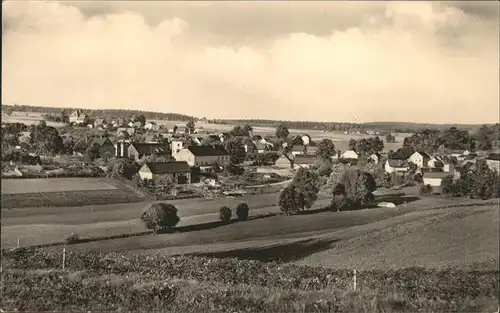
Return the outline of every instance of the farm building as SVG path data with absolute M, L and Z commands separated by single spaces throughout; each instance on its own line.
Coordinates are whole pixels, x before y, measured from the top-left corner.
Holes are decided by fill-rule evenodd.
M 191 166 L 199 166 L 203 167 L 216 165 L 227 166 L 230 162 L 229 153 L 222 147 L 218 146 L 191 146 L 181 150 L 174 156 L 177 161 L 183 161 L 187 162 Z
M 129 157 L 128 156 L 128 149 L 130 145 L 130 141 L 128 140 L 119 140 L 115 145 L 115 149 L 116 153 L 115 156 L 119 158 Z
M 448 176 L 452 176 L 454 175 L 449 173 L 443 172 L 425 172 L 423 176 L 423 182 L 425 185 L 429 185 L 433 187 L 440 187 L 444 178 Z
M 431 156 L 429 160 L 427 162 L 427 167 L 432 168 L 443 168 L 444 166 L 444 162 L 442 158 L 440 156 L 436 155 L 435 156 Z
M 170 153 L 168 146 L 164 144 L 148 143 L 132 143 L 128 148 L 128 157 L 133 159 L 138 162 L 141 158 L 154 155 L 159 156 L 164 156 L 169 157 Z
M 494 170 L 500 173 L 500 154 L 498 153 L 491 153 L 486 159 L 487 164 L 490 169 L 493 170 Z
M 129 136 L 131 136 L 135 134 L 135 128 L 131 127 L 118 127 L 117 130 L 117 136 L 122 132 L 127 132 Z
M 386 172 L 390 174 L 394 172 L 403 173 L 408 171 L 410 167 L 408 161 L 404 160 L 394 159 L 388 159 L 386 162 L 384 167 Z
M 109 138 L 105 137 L 107 138 L 97 138 L 92 140 L 90 144 L 90 146 L 97 145 L 99 146 L 99 152 L 101 156 L 108 155 L 108 156 L 112 156 L 116 155 L 115 145 L 111 142 Z
M 86 118 L 86 114 L 85 114 L 80 110 L 76 110 L 70 115 L 69 120 L 71 124 L 83 124 Z
M 415 152 L 407 159 L 409 163 L 410 162 L 415 164 L 420 168 L 422 168 L 426 166 L 431 159 L 431 157 L 426 153 L 422 151 L 418 151 L 416 152 Z
M 182 140 L 172 140 L 171 143 L 170 142 L 172 156 L 178 153 L 183 149 L 184 149 L 184 141 Z
M 293 168 L 296 169 L 303 167 L 304 168 L 308 168 L 316 164 L 316 156 L 314 155 L 296 155 L 293 161 Z
M 159 186 L 172 182 L 175 184 L 191 184 L 191 171 L 189 166 L 187 162 L 181 161 L 175 161 L 173 162 L 146 162 L 140 169 L 138 173 L 141 180 L 151 180 L 153 184 Z
M 94 127 L 102 127 L 104 123 L 105 122 L 103 118 L 99 118 L 95 119 L 94 123 Z
M 289 169 L 293 168 L 293 162 L 294 156 L 292 155 L 283 154 L 276 160 L 275 165 L 276 167 L 284 169 Z

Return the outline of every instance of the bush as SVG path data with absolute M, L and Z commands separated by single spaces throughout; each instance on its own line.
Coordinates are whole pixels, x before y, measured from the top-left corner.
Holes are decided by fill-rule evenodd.
M 236 214 L 239 221 L 244 221 L 248 219 L 249 211 L 249 207 L 247 203 L 245 202 L 238 204 L 238 206 L 236 208 Z
M 230 208 L 226 206 L 222 206 L 220 209 L 220 213 L 219 217 L 221 221 L 226 222 L 230 221 L 232 214 L 231 210 Z
M 424 185 L 422 184 L 419 189 L 419 194 L 423 196 L 430 195 L 432 194 L 433 190 L 432 186 L 428 185 Z
M 142 213 L 140 219 L 144 222 L 146 227 L 155 231 L 155 233 L 162 230 L 166 229 L 170 229 L 176 226 L 181 219 L 176 215 L 178 211 L 176 207 L 170 204 L 164 203 L 154 203 Z
M 72 233 L 65 238 L 65 242 L 68 244 L 74 244 L 79 242 L 80 240 L 80 238 L 78 234 Z

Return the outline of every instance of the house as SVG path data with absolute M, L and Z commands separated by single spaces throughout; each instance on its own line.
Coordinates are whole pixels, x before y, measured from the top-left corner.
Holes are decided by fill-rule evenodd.
M 444 172 L 425 172 L 423 176 L 423 181 L 424 185 L 429 185 L 433 187 L 441 187 L 442 181 L 445 177 L 449 176 L 453 176 L 453 174 Z
M 169 157 L 170 153 L 168 146 L 164 144 L 150 143 L 132 143 L 128 148 L 127 154 L 129 158 L 133 159 L 138 162 L 141 158 L 154 155 L 160 156 Z
M 315 156 L 316 155 L 318 151 L 318 147 L 314 145 L 314 146 L 312 145 L 308 145 L 310 146 L 306 146 L 306 151 L 307 155 L 311 155 Z
M 130 141 L 128 140 L 119 140 L 115 145 L 116 157 L 121 158 L 129 157 L 128 156 L 128 149 L 130 145 Z
M 429 160 L 427 161 L 426 166 L 430 168 L 444 168 L 445 163 L 443 159 L 438 155 L 433 155 L 435 156 L 431 156 Z
M 158 186 L 165 185 L 171 182 L 175 184 L 191 184 L 191 170 L 189 166 L 186 162 L 180 161 L 173 161 L 171 162 L 146 162 L 139 170 L 138 174 L 141 180 L 151 180 L 153 184 Z
M 299 145 L 295 144 L 297 145 L 293 145 L 292 150 L 292 155 L 306 154 L 307 152 L 307 147 L 303 145 Z
M 370 155 L 368 159 L 374 163 L 374 164 L 378 164 L 380 162 L 381 156 L 379 153 L 374 153 Z
M 183 149 L 185 148 L 184 145 L 184 141 L 182 140 L 175 140 L 175 139 L 171 141 L 170 145 L 172 156 L 173 156 L 178 153 Z
M 357 160 L 359 156 L 354 150 L 350 149 L 345 151 L 341 154 L 341 158 L 346 159 L 353 159 Z
M 272 150 L 273 146 L 273 144 L 271 143 L 269 143 L 264 139 L 260 140 L 258 140 L 253 142 L 257 150 L 257 153 L 264 153 L 264 152 Z
M 94 127 L 102 127 L 104 124 L 104 119 L 102 118 L 99 118 L 95 119 L 94 123 Z
M 161 136 L 160 136 L 156 134 L 147 134 L 146 136 L 145 134 L 144 141 L 147 143 L 160 143 L 162 139 Z
M 102 157 L 107 155 L 108 156 L 115 156 L 116 154 L 116 150 L 115 146 L 111 141 L 109 138 L 105 137 L 106 138 L 95 138 L 91 141 L 90 142 L 89 146 L 99 145 L 99 153 Z
M 287 155 L 288 154 L 283 154 L 276 160 L 275 165 L 277 167 L 283 169 L 289 169 L 293 168 L 295 156 L 291 154 Z
M 391 173 L 395 172 L 399 173 L 403 173 L 407 172 L 410 168 L 410 166 L 407 160 L 393 159 L 388 159 L 385 164 L 384 168 L 385 168 L 386 173 Z
M 69 118 L 70 124 L 83 124 L 86 118 L 86 114 L 85 114 L 80 110 L 76 110 L 71 114 Z
M 491 170 L 498 171 L 496 172 L 500 173 L 500 153 L 492 153 L 486 158 L 486 162 L 488 166 Z
M 416 151 L 418 152 L 414 152 L 407 160 L 407 161 L 415 164 L 420 168 L 426 167 L 431 158 L 428 154 L 422 151 Z
M 157 131 L 161 128 L 160 127 L 156 122 L 150 121 L 145 124 L 144 129 L 148 130 Z
M 191 146 L 181 150 L 173 156 L 178 161 L 183 161 L 187 162 L 191 166 L 197 166 L 204 167 L 216 165 L 226 166 L 230 163 L 230 159 L 229 154 L 223 147 L 219 146 Z
M 135 133 L 135 128 L 131 127 L 118 127 L 117 130 L 117 135 L 118 135 L 122 132 L 127 132 L 129 136 L 133 136 Z
M 303 167 L 304 168 L 308 168 L 316 164 L 316 156 L 314 155 L 296 155 L 293 161 L 293 168 L 296 169 Z

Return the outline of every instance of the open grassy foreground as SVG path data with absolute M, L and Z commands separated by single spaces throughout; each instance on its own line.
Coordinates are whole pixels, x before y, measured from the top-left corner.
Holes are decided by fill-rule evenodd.
M 40 251 L 20 249 L 16 251 L 2 251 L 2 309 L 8 311 L 95 311 L 174 312 L 347 312 L 494 312 L 497 308 L 499 289 L 499 270 L 466 270 L 455 268 L 436 270 L 417 268 L 377 271 L 362 271 L 356 274 L 357 289 L 353 291 L 353 271 L 275 263 L 229 259 L 214 259 L 197 257 L 127 256 L 111 253 L 67 253 L 65 270 L 60 269 L 62 258 L 61 254 L 48 254 Z

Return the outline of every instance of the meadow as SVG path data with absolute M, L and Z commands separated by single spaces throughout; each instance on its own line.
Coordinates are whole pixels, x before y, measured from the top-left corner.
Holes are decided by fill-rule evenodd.
M 104 179 L 96 178 L 58 178 L 56 179 L 33 179 L 11 180 L 2 180 L 1 187 L 1 195 L 8 194 L 38 193 L 55 192 L 75 191 L 84 190 L 112 190 L 118 188 Z
M 38 124 L 40 121 L 44 120 L 42 113 L 36 112 L 12 112 L 12 115 L 2 114 L 2 123 L 20 123 L 28 125 Z M 66 125 L 63 123 L 59 123 L 50 121 L 46 121 L 46 125 L 56 127 L 62 127 Z
M 14 251 L 2 250 L 2 309 L 9 311 L 123 311 L 146 312 L 367 312 L 493 312 L 498 306 L 499 285 L 498 268 L 493 270 L 482 268 L 480 263 L 474 270 L 456 268 L 438 269 L 426 269 L 415 267 L 396 270 L 370 270 L 357 272 L 355 288 L 352 269 L 332 269 L 274 262 L 245 261 L 233 259 L 216 259 L 201 257 L 128 256 L 114 253 L 81 253 L 67 252 L 65 259 L 66 268 L 61 271 L 62 255 L 35 250 L 19 249 Z

